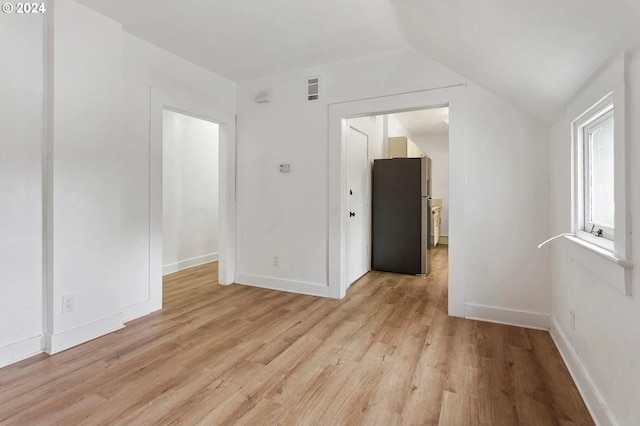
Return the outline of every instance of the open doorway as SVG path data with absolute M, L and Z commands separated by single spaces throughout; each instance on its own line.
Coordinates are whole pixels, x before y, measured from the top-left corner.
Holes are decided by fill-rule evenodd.
M 218 175 L 219 125 L 210 121 L 165 109 L 163 113 L 163 276 L 185 269 L 218 260 L 219 252 L 218 188 L 219 182 Z
M 329 105 L 329 217 L 328 238 L 329 244 L 327 268 L 329 293 L 332 297 L 341 298 L 345 296 L 349 285 L 347 277 L 347 231 L 349 216 L 347 191 L 345 191 L 347 175 L 347 146 L 345 140 L 345 132 L 350 119 L 445 107 L 449 107 L 448 160 L 449 171 L 448 254 L 448 297 L 446 302 L 448 315 L 460 317 L 464 317 L 465 303 L 465 278 L 468 273 L 465 261 L 466 255 L 464 239 L 467 234 L 466 217 L 466 185 L 467 176 L 466 163 L 467 141 L 466 129 L 467 125 L 466 92 L 464 85 L 455 86 L 339 103 Z
M 149 282 L 148 293 L 141 296 L 144 300 L 130 308 L 124 315 L 129 318 L 137 318 L 147 313 L 162 309 L 163 257 L 163 153 L 163 124 L 165 111 L 169 110 L 191 117 L 199 118 L 218 125 L 218 265 L 217 272 L 219 284 L 226 285 L 233 283 L 235 279 L 236 215 L 235 195 L 236 191 L 235 151 L 235 114 L 220 110 L 211 105 L 152 87 L 150 91 L 149 189 Z
M 348 119 L 345 123 L 344 140 L 346 147 L 346 192 L 348 216 L 346 230 L 346 259 L 347 285 L 350 286 L 367 272 L 372 270 L 429 275 L 432 271 L 441 276 L 448 268 L 448 252 L 449 170 L 448 160 L 449 108 L 445 106 L 411 111 Z M 401 193 L 413 191 L 417 197 L 402 198 Z M 419 171 L 414 176 L 406 169 L 410 166 Z M 408 162 L 400 159 L 413 159 Z

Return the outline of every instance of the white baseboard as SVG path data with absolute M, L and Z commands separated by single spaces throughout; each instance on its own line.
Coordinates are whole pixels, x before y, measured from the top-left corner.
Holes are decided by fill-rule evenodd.
M 151 300 L 147 300 L 142 302 L 127 306 L 122 308 L 122 314 L 124 323 L 137 319 L 156 311 L 163 309 L 161 305 L 159 306 Z
M 617 425 L 601 396 L 597 390 L 592 380 L 582 364 L 578 356 L 554 318 L 551 318 L 551 324 L 550 333 L 554 342 L 578 389 L 588 409 L 596 424 L 602 426 Z
M 550 315 L 543 313 L 510 309 L 492 306 L 481 305 L 477 304 L 465 303 L 465 318 L 495 323 L 518 326 L 533 329 L 548 330 L 550 326 Z
M 441 235 L 439 239 L 438 245 L 448 245 L 448 236 L 443 236 Z M 433 236 L 432 235 L 432 245 L 434 240 Z
M 235 283 L 257 287 L 308 295 L 324 297 L 334 297 L 330 289 L 327 285 L 314 283 L 289 280 L 279 278 L 256 275 L 242 273 L 238 273 L 236 278 Z
M 14 343 L 0 347 L 0 368 L 25 359 L 43 352 L 44 348 L 43 340 L 43 336 L 39 335 Z
M 119 312 L 110 316 L 76 327 L 72 329 L 50 335 L 45 336 L 45 344 L 46 352 L 50 354 L 54 354 L 94 339 L 118 330 L 124 328 L 122 312 Z
M 196 266 L 219 260 L 218 259 L 220 253 L 217 252 L 194 258 L 183 260 L 173 264 L 163 265 L 163 275 L 167 275 L 173 273 L 195 266 Z

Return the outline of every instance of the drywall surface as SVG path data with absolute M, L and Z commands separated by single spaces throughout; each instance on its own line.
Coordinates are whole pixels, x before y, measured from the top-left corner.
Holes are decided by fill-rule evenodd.
M 404 125 L 396 118 L 395 118 L 393 114 L 386 115 L 387 121 L 387 137 L 398 137 L 403 136 L 408 138 L 413 141 L 414 137 Z
M 546 314 L 550 311 L 549 255 L 535 248 L 549 233 L 548 126 L 531 117 L 416 51 L 407 49 L 238 84 L 238 271 L 246 283 L 293 290 L 307 283 L 327 285 L 328 104 L 468 83 L 466 91 L 468 114 L 471 119 L 466 132 L 468 136 L 467 229 L 474 231 L 464 236 L 467 251 L 465 269 L 467 279 L 465 300 L 469 303 Z M 311 76 L 320 76 L 320 101 L 313 103 L 305 100 L 305 78 Z M 266 104 L 254 103 L 255 93 L 265 90 L 271 91 L 272 101 Z M 278 173 L 277 165 L 282 162 L 292 163 L 292 173 L 285 175 Z M 273 255 L 279 255 L 280 267 L 272 265 Z
M 640 423 L 640 408 L 636 402 L 640 391 L 640 365 L 636 356 L 640 350 L 640 332 L 636 329 L 640 323 L 640 275 L 638 271 L 640 248 L 640 235 L 636 232 L 631 235 L 632 287 L 633 296 L 626 296 L 609 284 L 615 277 L 609 269 L 616 267 L 610 262 L 585 264 L 579 260 L 587 250 L 568 240 L 558 240 L 553 245 L 553 285 L 552 289 L 553 321 L 552 335 L 568 348 L 566 352 L 590 405 L 600 424 L 632 425 Z M 566 115 L 554 125 L 551 136 L 553 227 L 554 233 L 571 231 L 571 123 L 576 117 L 611 91 L 616 89 L 616 81 L 619 77 L 608 68 L 588 84 L 568 107 Z M 640 122 L 636 119 L 640 114 L 640 56 L 637 52 L 633 57 L 629 71 L 627 95 L 628 139 L 631 143 L 627 155 L 627 171 L 630 175 L 627 181 L 632 222 L 631 229 L 640 229 L 640 197 L 636 196 L 640 179 L 640 150 L 637 143 L 640 137 Z M 571 327 L 570 311 L 575 312 L 575 329 Z
M 49 179 L 52 183 L 52 209 L 53 223 L 51 296 L 48 301 L 51 317 L 45 343 L 49 352 L 56 352 L 122 327 L 123 322 L 143 315 L 153 310 L 144 304 L 150 297 L 149 267 L 150 237 L 149 233 L 150 95 L 152 87 L 209 104 L 226 111 L 235 110 L 235 85 L 226 80 L 123 32 L 120 24 L 70 0 L 61 0 L 55 4 L 53 24 L 54 37 L 53 108 L 54 131 L 49 154 L 53 165 Z M 74 296 L 73 311 L 62 313 L 63 296 Z
M 146 308 L 133 309 L 129 315 L 126 309 L 143 304 L 150 298 L 149 257 L 149 194 L 150 88 L 156 88 L 192 100 L 205 103 L 223 111 L 235 112 L 235 84 L 132 35 L 124 31 L 123 36 L 124 79 L 123 126 L 124 154 L 122 159 L 123 167 L 123 177 L 127 183 L 122 201 L 125 206 L 122 212 L 123 218 L 123 231 L 121 245 L 122 290 L 121 305 L 125 312 L 125 319 L 132 319 L 145 313 Z M 153 240 L 162 240 L 162 234 Z
M 441 213 L 442 217 L 441 230 L 441 235 L 445 236 L 449 236 L 449 158 L 448 135 L 413 137 L 413 141 L 432 161 L 432 198 L 442 199 L 442 206 Z
M 2 54 L 2 65 L 0 71 L 0 166 L 0 366 L 32 354 L 41 350 L 42 320 L 42 171 L 44 77 L 43 46 L 44 18 L 40 15 L 0 14 L 0 50 Z
M 53 233 L 52 308 L 53 322 L 49 333 L 51 353 L 84 341 L 86 336 L 96 337 L 122 325 L 120 314 L 120 288 L 121 276 L 120 261 L 123 185 L 122 143 L 121 132 L 122 54 L 121 25 L 70 0 L 62 0 L 55 3 L 54 36 L 54 132 L 50 154 L 53 158 L 53 168 L 49 177 L 53 185 Z M 72 312 L 62 313 L 62 300 L 67 294 L 75 297 L 75 307 Z
M 163 114 L 163 265 L 164 273 L 171 273 L 196 264 L 200 264 L 217 259 L 218 251 L 218 124 L 171 111 L 165 110 Z

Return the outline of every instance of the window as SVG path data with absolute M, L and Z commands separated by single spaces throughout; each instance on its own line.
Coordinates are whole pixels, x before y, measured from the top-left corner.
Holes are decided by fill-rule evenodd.
M 575 155 L 575 198 L 574 211 L 575 225 L 574 229 L 578 237 L 613 252 L 616 222 L 615 201 L 615 135 L 613 93 L 604 98 L 586 111 L 577 119 L 573 123 L 573 132 Z
M 584 203 L 584 231 L 610 240 L 614 239 L 614 127 L 613 108 L 609 110 L 583 127 L 583 147 L 584 167 L 583 171 Z
M 571 232 L 566 237 L 577 249 L 572 252 L 572 260 L 599 278 L 603 283 L 607 283 L 626 295 L 632 295 L 632 277 L 633 261 L 629 260 L 631 247 L 631 212 L 630 208 L 631 188 L 631 160 L 628 155 L 630 143 L 626 129 L 630 119 L 627 104 L 629 89 L 629 55 L 624 53 L 593 79 L 574 99 L 567 108 L 567 113 L 574 119 L 571 123 Z M 610 92 L 598 100 L 597 95 L 603 96 L 606 91 Z

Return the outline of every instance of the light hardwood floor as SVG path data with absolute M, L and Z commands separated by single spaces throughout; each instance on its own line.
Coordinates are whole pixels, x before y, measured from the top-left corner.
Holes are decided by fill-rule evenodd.
M 549 425 L 594 424 L 547 332 L 447 317 L 446 246 L 435 250 L 435 271 L 427 278 L 372 272 L 351 286 L 346 298 L 340 301 L 234 285 L 216 286 L 216 263 L 197 267 L 165 277 L 164 310 L 127 324 L 127 328 L 53 356 L 40 355 L 0 370 L 0 423 L 15 425 L 129 424 L 134 425 L 177 424 L 310 424 L 319 425 L 346 424 Z

